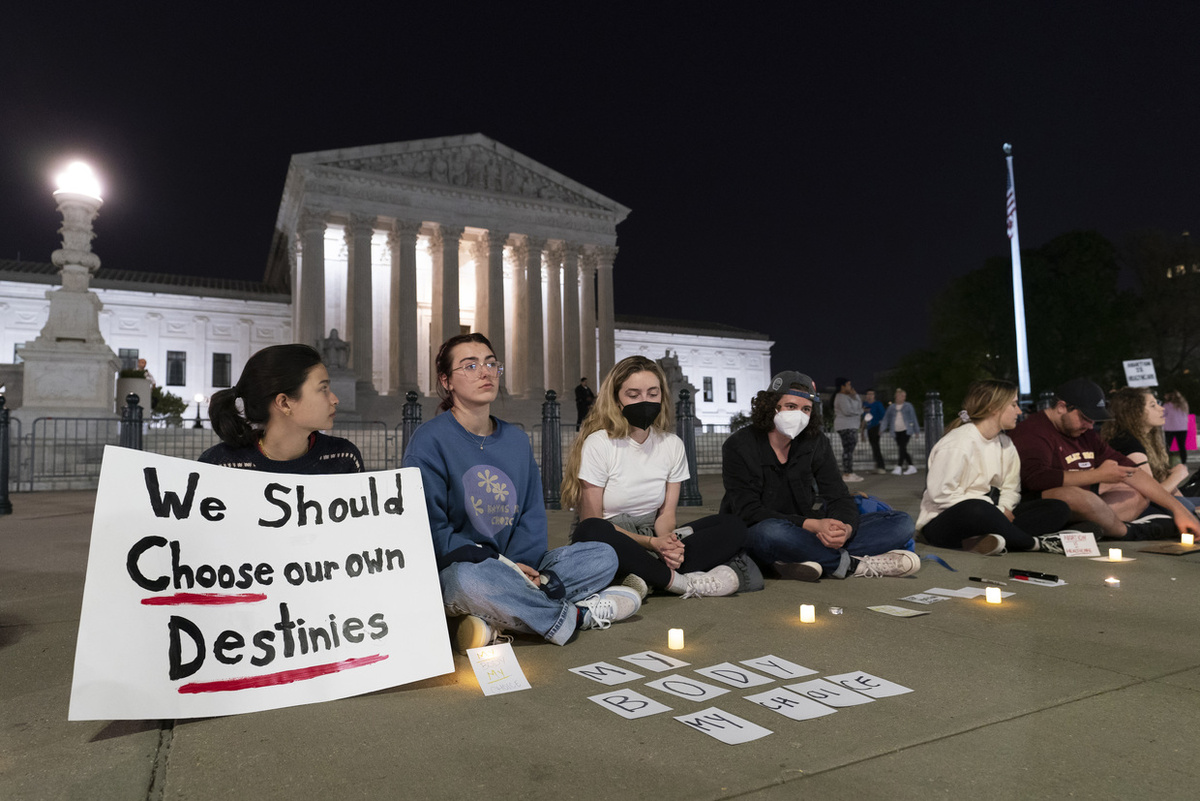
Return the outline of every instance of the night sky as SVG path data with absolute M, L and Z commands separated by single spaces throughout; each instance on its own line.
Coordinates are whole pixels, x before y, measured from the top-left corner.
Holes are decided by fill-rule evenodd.
M 928 300 L 949 280 L 1006 253 L 1003 142 L 1013 142 L 1021 243 L 1031 249 L 1068 230 L 1092 228 L 1114 239 L 1147 226 L 1175 234 L 1197 227 L 1200 196 L 1200 6 L 1190 2 L 1129 4 L 1130 13 L 1106 12 L 1089 3 L 855 4 L 852 10 L 767 11 L 754 4 L 630 4 L 536 5 L 438 6 L 271 4 L 273 11 L 217 3 L 114 13 L 100 4 L 67 2 L 5 13 L 0 92 L 0 257 L 46 262 L 58 244 L 52 177 L 71 156 L 89 159 L 100 175 L 105 197 L 94 248 L 107 268 L 261 279 L 289 158 L 294 153 L 480 132 L 634 210 L 618 228 L 616 312 L 718 322 L 764 332 L 774 340 L 773 367 L 804 370 L 826 385 L 843 373 L 863 388 L 907 351 L 926 345 Z

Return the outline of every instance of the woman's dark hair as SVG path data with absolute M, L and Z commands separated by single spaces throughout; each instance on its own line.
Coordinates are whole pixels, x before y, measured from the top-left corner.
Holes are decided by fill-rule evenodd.
M 236 385 L 214 393 L 210 401 L 209 416 L 214 430 L 223 441 L 234 447 L 249 447 L 257 441 L 260 429 L 268 423 L 270 406 L 280 392 L 290 398 L 297 398 L 312 368 L 322 363 L 319 353 L 311 346 L 300 344 L 287 344 L 267 347 L 253 354 L 247 362 Z M 242 413 L 238 409 L 238 399 L 242 402 Z
M 776 413 L 776 408 L 783 396 L 783 393 L 763 390 L 758 392 L 751 402 L 750 424 L 753 428 L 768 433 L 775 428 L 774 420 Z M 815 401 L 810 417 L 810 424 L 796 437 L 800 439 L 808 439 L 821 432 L 820 418 L 822 413 L 820 403 Z
M 454 347 L 458 345 L 473 342 L 485 345 L 494 354 L 495 350 L 486 336 L 477 332 L 471 332 L 450 337 L 441 347 L 436 357 L 435 362 L 437 393 L 442 400 L 438 407 L 439 411 L 447 411 L 453 407 L 453 394 L 443 386 L 441 379 L 444 375 L 448 378 L 453 368 L 451 361 L 451 355 Z

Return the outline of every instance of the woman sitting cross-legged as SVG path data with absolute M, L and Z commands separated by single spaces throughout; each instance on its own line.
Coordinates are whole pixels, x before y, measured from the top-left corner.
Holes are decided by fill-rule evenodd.
M 617 569 L 617 556 L 608 545 L 586 542 L 548 550 L 548 533 L 541 478 L 528 437 L 522 430 L 490 415 L 490 409 L 498 394 L 503 370 L 488 339 L 478 332 L 453 336 L 442 345 L 435 362 L 442 412 L 418 428 L 404 453 L 403 466 L 420 468 L 445 608 L 455 622 L 455 642 L 460 651 L 488 644 L 504 630 L 534 633 L 559 646 L 567 643 L 579 629 L 604 628 L 637 612 L 642 602 L 637 593 L 627 587 L 607 587 Z
M 1064 552 L 1060 537 L 1056 533 L 1064 527 L 1071 513 L 1067 504 L 1059 499 L 1036 499 L 1020 502 L 1020 461 L 1016 448 L 1005 432 L 1014 428 L 1021 413 L 1016 386 L 1006 381 L 982 380 L 969 385 L 962 410 L 929 454 L 927 483 L 917 524 L 930 544 L 990 555 L 1010 550 Z
M 572 534 L 572 542 L 602 542 L 612 546 L 619 558 L 618 576 L 625 576 L 624 584 L 634 588 L 644 597 L 650 587 L 687 597 L 731 595 L 739 589 L 738 572 L 725 564 L 744 546 L 745 526 L 735 516 L 723 515 L 708 516 L 676 530 L 676 511 L 681 482 L 689 477 L 682 440 L 672 433 L 672 417 L 665 376 L 657 363 L 638 355 L 621 360 L 603 381 L 596 400 L 572 448 L 562 484 L 563 505 L 578 509 L 580 521 Z

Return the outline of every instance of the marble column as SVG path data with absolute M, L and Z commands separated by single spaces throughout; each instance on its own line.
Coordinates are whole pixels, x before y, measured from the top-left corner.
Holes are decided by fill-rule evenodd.
M 525 282 L 528 290 L 528 338 L 525 350 L 525 362 L 529 379 L 526 389 L 527 397 L 541 399 L 545 391 L 545 343 L 542 295 L 542 260 L 546 239 L 526 235 L 526 242 L 528 249 L 527 254 Z
M 547 271 L 546 304 L 546 363 L 547 389 L 555 389 L 561 398 L 568 387 L 563 382 L 563 322 L 562 309 L 561 266 L 564 255 L 562 243 L 556 243 L 546 249 L 546 260 L 545 267 Z
M 389 356 L 392 366 L 388 394 L 401 398 L 408 390 L 417 390 L 419 385 L 418 370 L 416 244 L 421 222 L 396 219 L 387 238 L 391 253 L 389 344 Z
M 446 340 L 459 333 L 459 245 L 464 228 L 439 224 L 437 230 L 431 238 L 432 264 L 431 355 L 430 364 L 432 369 L 438 350 Z
M 476 288 L 476 330 L 484 334 L 491 342 L 498 358 L 505 363 L 512 361 L 506 346 L 503 265 L 504 248 L 507 242 L 508 235 L 502 232 L 487 231 L 480 242 L 480 255 L 477 259 Z M 500 376 L 500 385 L 503 390 L 506 385 L 507 376 Z
M 580 262 L 581 277 L 580 300 L 580 376 L 586 376 L 594 390 L 598 388 L 604 375 L 598 372 L 597 367 L 596 296 L 595 291 L 596 259 L 594 251 L 589 247 L 582 255 Z
M 563 355 L 563 392 L 575 387 L 582 374 L 580 362 L 580 307 L 579 284 L 579 262 L 581 247 L 576 244 L 567 243 L 564 248 L 563 283 L 562 341 Z M 599 383 L 594 376 L 589 376 L 590 386 L 597 387 Z
M 615 246 L 600 246 L 595 249 L 597 272 L 597 314 L 599 353 L 598 371 L 601 376 L 607 375 L 615 363 L 615 316 L 613 286 L 613 266 L 618 250 Z
M 351 367 L 358 383 L 364 389 L 374 389 L 373 360 L 372 239 L 375 217 L 353 215 L 344 231 L 348 254 L 347 317 L 348 338 L 351 342 Z
M 529 300 L 528 287 L 526 279 L 529 248 L 525 237 L 518 237 L 512 246 L 514 301 L 513 341 L 510 345 L 508 362 L 512 368 L 507 375 L 509 389 L 513 395 L 524 396 L 529 385 L 529 375 L 526 356 L 529 336 Z
M 317 340 L 325 337 L 328 333 L 325 329 L 325 274 L 324 239 L 326 224 L 322 215 L 306 210 L 299 219 L 298 232 L 302 247 L 300 267 L 299 308 L 297 319 L 296 341 L 316 347 Z

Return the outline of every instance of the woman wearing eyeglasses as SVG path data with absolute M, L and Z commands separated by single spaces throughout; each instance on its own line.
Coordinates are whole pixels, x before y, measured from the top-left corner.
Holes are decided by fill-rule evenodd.
M 641 602 L 637 593 L 627 587 L 607 587 L 617 568 L 617 557 L 610 546 L 599 543 L 583 543 L 550 550 L 540 474 L 527 435 L 520 429 L 490 415 L 490 404 L 497 398 L 502 368 L 488 339 L 478 332 L 455 336 L 443 344 L 435 360 L 441 413 L 418 428 L 406 449 L 403 465 L 420 468 L 447 615 L 456 619 L 455 641 L 460 651 L 489 644 L 504 630 L 534 633 L 562 646 L 580 629 L 604 628 L 637 612 Z

